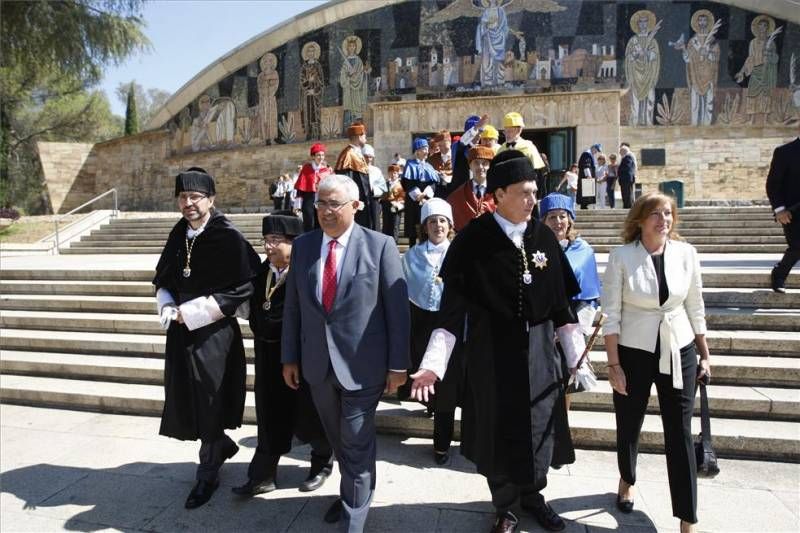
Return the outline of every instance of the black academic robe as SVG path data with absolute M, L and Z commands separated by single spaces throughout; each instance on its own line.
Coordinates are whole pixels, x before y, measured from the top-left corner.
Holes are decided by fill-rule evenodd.
M 258 431 L 258 451 L 265 454 L 281 455 L 291 451 L 292 437 L 297 436 L 303 443 L 324 437 L 324 430 L 311 398 L 309 386 L 302 379 L 299 391 L 293 390 L 286 385 L 282 375 L 281 352 L 281 338 L 282 320 L 285 297 L 285 283 L 280 283 L 271 295 L 269 309 L 265 309 L 267 276 L 270 272 L 269 263 L 265 260 L 261 272 L 254 280 L 254 291 L 250 301 L 249 323 L 254 335 L 255 361 L 255 394 Z M 274 277 L 271 286 L 276 287 Z
M 246 239 L 221 212 L 215 210 L 192 248 L 191 275 L 184 278 L 182 271 L 186 265 L 186 238 L 187 220 L 181 219 L 172 229 L 157 265 L 154 281 L 155 289 L 167 288 L 178 305 L 201 296 L 212 296 L 226 317 L 193 331 L 175 321 L 171 323 L 167 332 L 164 379 L 165 401 L 159 434 L 183 440 L 216 440 L 226 428 L 231 429 L 241 426 L 245 395 L 246 363 L 240 328 L 234 314 L 240 305 L 249 299 L 253 290 L 251 280 L 259 269 L 260 259 Z
M 554 346 L 554 328 L 576 321 L 569 304 L 570 296 L 579 292 L 579 287 L 563 251 L 549 228 L 534 220 L 529 223 L 523 239 L 532 278 L 532 284 L 524 284 L 521 253 L 503 231 L 491 213 L 486 213 L 473 221 L 457 235 L 450 247 L 441 272 L 445 284 L 440 313 L 440 324 L 458 338 L 463 337 L 462 353 L 465 375 L 462 403 L 462 453 L 476 464 L 478 472 L 487 477 L 507 476 L 519 484 L 535 484 L 540 488 L 546 484 L 546 476 L 553 454 L 553 415 L 557 402 L 563 402 L 562 374 L 559 356 Z M 538 266 L 533 260 L 534 253 L 539 256 Z
M 777 147 L 774 151 L 766 183 L 766 190 L 772 209 L 782 206 L 792 210 L 792 221 L 783 227 L 787 242 L 790 248 L 800 248 L 800 137 L 784 145 Z
M 594 158 L 591 152 L 588 150 L 583 152 L 579 158 L 578 164 L 579 168 L 579 173 L 578 186 L 576 200 L 577 198 L 577 203 L 583 207 L 596 202 L 596 196 L 594 195 L 584 197 L 583 192 L 583 179 L 589 177 L 593 179 L 596 177 L 596 168 Z M 589 175 L 587 177 L 587 169 Z

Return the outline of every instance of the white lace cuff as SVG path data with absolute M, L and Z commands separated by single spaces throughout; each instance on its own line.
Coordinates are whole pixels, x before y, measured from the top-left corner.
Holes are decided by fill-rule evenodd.
M 448 331 L 442 328 L 437 328 L 432 333 L 420 365 L 420 369 L 425 369 L 433 372 L 440 380 L 444 378 L 449 360 L 456 342 L 456 337 Z
M 198 329 L 217 321 L 224 317 L 224 315 L 215 299 L 211 296 L 207 297 L 199 297 L 191 300 L 179 306 L 182 318 L 187 328 L 191 331 Z

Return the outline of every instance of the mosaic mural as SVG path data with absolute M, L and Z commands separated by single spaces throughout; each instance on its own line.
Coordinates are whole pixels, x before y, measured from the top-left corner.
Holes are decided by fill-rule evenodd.
M 208 88 L 198 98 L 169 121 L 173 154 L 234 146 L 279 144 L 341 137 L 347 124 L 359 120 L 372 127 L 368 103 L 382 101 L 623 88 L 620 123 L 632 126 L 788 125 L 800 122 L 800 27 L 787 21 L 714 2 L 676 1 L 635 2 L 604 0 L 411 0 L 344 19 L 265 52 L 259 59 Z

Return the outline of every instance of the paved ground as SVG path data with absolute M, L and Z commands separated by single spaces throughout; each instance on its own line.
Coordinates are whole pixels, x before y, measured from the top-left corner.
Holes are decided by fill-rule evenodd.
M 221 472 L 221 487 L 207 506 L 187 512 L 182 505 L 192 485 L 197 445 L 157 436 L 159 419 L 4 405 L 0 407 L 0 529 L 4 532 L 29 531 L 187 531 L 332 532 L 337 530 L 320 520 L 338 490 L 338 471 L 320 491 L 310 496 L 295 490 L 307 470 L 308 447 L 298 447 L 279 467 L 279 491 L 247 501 L 236 500 L 229 488 L 245 479 L 247 463 L 253 453 L 255 426 L 246 426 L 232 433 L 242 450 Z M 434 467 L 430 456 L 431 440 L 383 436 L 379 438 L 378 488 L 366 530 L 376 532 L 483 532 L 490 528 L 492 517 L 488 488 L 469 462 L 457 455 L 449 468 Z M 641 532 L 675 530 L 679 522 L 671 516 L 663 455 L 643 455 L 640 460 L 635 513 L 620 515 L 613 504 L 617 478 L 614 453 L 579 450 L 576 464 L 552 472 L 545 496 L 568 521 L 568 532 L 630 531 Z M 722 473 L 714 480 L 700 480 L 698 511 L 701 531 L 798 531 L 800 527 L 800 465 L 745 461 L 721 460 Z M 521 514 L 521 531 L 540 531 L 533 520 Z

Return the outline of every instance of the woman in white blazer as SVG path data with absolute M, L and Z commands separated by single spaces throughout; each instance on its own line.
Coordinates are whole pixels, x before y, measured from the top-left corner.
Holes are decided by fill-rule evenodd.
M 681 533 L 695 531 L 697 495 L 696 466 L 691 428 L 697 379 L 710 374 L 709 352 L 705 336 L 706 328 L 700 267 L 696 249 L 681 239 L 675 230 L 679 219 L 673 198 L 660 193 L 647 193 L 638 199 L 627 216 L 623 233 L 624 245 L 610 252 L 603 283 L 602 307 L 608 316 L 604 329 L 609 381 L 612 387 L 617 427 L 617 450 L 620 475 L 617 505 L 622 512 L 633 511 L 633 493 L 639 437 L 652 385 L 656 385 L 663 425 L 668 474 L 674 516 L 679 517 Z

